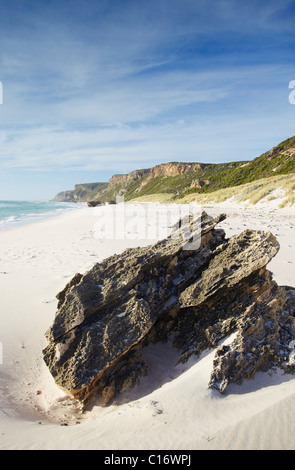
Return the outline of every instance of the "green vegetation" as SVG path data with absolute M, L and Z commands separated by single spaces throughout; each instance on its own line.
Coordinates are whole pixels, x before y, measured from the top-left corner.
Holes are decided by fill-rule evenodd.
M 221 189 L 234 187 L 242 185 L 265 178 L 293 173 L 295 173 L 295 137 L 292 137 L 268 152 L 253 160 L 248 162 L 243 161 L 231 163 L 203 165 L 203 168 L 197 172 L 190 172 L 175 176 L 161 176 L 154 178 L 146 185 L 141 189 L 139 194 L 143 196 L 160 193 L 174 194 L 175 198 L 180 198 L 190 194 L 206 194 L 215 192 Z M 200 188 L 191 188 L 192 183 L 195 179 L 208 181 L 209 183 Z M 128 194 L 128 199 L 137 198 L 138 194 L 131 191 Z
M 117 195 L 124 196 L 126 201 L 139 200 L 147 200 L 155 195 L 161 195 L 161 199 L 172 201 L 205 200 L 212 194 L 212 200 L 221 201 L 229 197 L 237 196 L 241 192 L 241 200 L 249 199 L 253 204 L 267 196 L 272 199 L 273 185 L 284 182 L 275 178 L 282 176 L 291 175 L 295 176 L 295 135 L 254 160 L 217 164 L 200 164 L 199 168 L 193 171 L 191 163 L 180 163 L 175 162 L 167 164 L 167 170 L 154 171 L 156 167 L 152 169 L 137 170 L 127 175 L 120 175 L 112 179 L 110 183 L 94 183 L 90 185 L 77 185 L 74 191 L 66 192 L 67 198 L 72 196 L 74 200 L 97 200 L 106 201 L 115 200 Z M 295 188 L 292 180 L 287 188 L 285 188 L 286 194 L 285 204 L 294 204 L 294 194 Z M 178 173 L 178 165 L 182 166 Z M 250 184 L 257 182 L 256 186 Z M 258 182 L 263 179 L 263 184 Z
M 191 194 L 185 197 L 181 202 L 188 203 L 194 200 L 200 204 L 217 203 L 223 202 L 231 198 L 234 198 L 235 202 L 247 202 L 251 204 L 255 204 L 265 198 L 269 201 L 279 198 L 283 200 L 280 207 L 292 206 L 291 205 L 295 204 L 295 173 L 290 174 L 270 177 L 242 185 L 228 188 L 221 189 L 215 192 L 204 194 L 193 195 Z

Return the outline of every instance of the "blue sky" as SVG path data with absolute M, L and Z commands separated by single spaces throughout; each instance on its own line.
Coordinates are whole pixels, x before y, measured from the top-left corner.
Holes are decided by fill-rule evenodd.
M 50 199 L 58 192 L 82 182 L 106 181 L 115 173 L 123 173 L 169 161 L 217 162 L 252 159 L 295 133 L 295 106 L 289 103 L 289 82 L 295 79 L 295 0 L 247 0 L 149 0 L 67 0 L 0 0 L 0 80 L 3 86 L 3 102 L 0 106 L 0 199 Z

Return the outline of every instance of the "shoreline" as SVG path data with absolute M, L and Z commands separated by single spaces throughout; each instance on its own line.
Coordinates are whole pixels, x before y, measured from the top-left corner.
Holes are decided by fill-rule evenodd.
M 221 202 L 208 201 L 201 204 L 193 200 L 181 204 L 181 200 L 175 201 L 163 202 L 156 200 L 137 200 L 135 199 L 124 203 L 125 207 L 136 206 L 146 207 L 149 205 L 153 207 L 164 207 L 187 208 L 192 204 L 194 204 L 202 210 L 215 213 L 224 211 L 228 208 L 231 213 L 234 209 L 235 212 L 243 211 L 254 214 L 258 211 L 267 211 L 270 213 L 277 213 L 280 215 L 284 215 L 295 214 L 295 206 L 285 207 L 279 207 L 280 201 L 275 200 L 271 202 L 260 202 L 254 205 L 249 203 L 246 201 L 240 203 L 235 201 L 235 197 Z M 63 209 L 58 209 L 42 214 L 24 215 L 21 221 L 3 222 L 3 228 L 0 223 L 0 234 L 6 232 L 21 228 L 23 227 L 37 224 L 60 217 L 74 211 L 86 209 L 94 211 L 108 207 L 115 209 L 123 205 L 107 205 L 92 207 L 88 207 L 86 202 L 80 202 L 76 203 L 67 203 L 73 205 Z M 56 212 L 60 210 L 60 214 Z
M 67 213 L 73 210 L 78 210 L 84 208 L 84 203 L 80 203 L 75 207 L 71 207 L 69 206 L 64 208 L 60 207 L 43 213 L 21 214 L 16 216 L 16 220 L 7 220 L 15 217 L 13 214 L 6 219 L 0 221 L 0 233 L 16 229 L 25 226 L 30 225 L 52 219 L 59 216 Z M 46 202 L 54 202 L 52 201 L 43 201 Z M 26 203 L 27 201 L 19 201 Z M 5 200 L 0 202 L 6 202 Z M 28 201 L 30 203 L 32 201 Z
M 295 428 L 290 410 L 295 401 L 294 376 L 282 376 L 279 371 L 271 376 L 260 372 L 253 380 L 240 386 L 232 386 L 227 394 L 222 397 L 206 388 L 213 353 L 209 351 L 200 358 L 195 358 L 178 368 L 174 368 L 174 352 L 169 344 L 145 348 L 145 359 L 150 365 L 150 372 L 129 395 L 124 394 L 109 407 L 105 408 L 96 403 L 83 414 L 77 404 L 58 389 L 42 360 L 42 350 L 46 345 L 45 333 L 55 317 L 57 302 L 56 295 L 77 272 L 85 273 L 97 262 L 126 249 L 149 244 L 150 240 L 139 240 L 134 237 L 116 240 L 99 239 L 96 235 L 97 212 L 92 208 L 85 207 L 80 210 L 74 209 L 53 218 L 0 232 L 0 287 L 1 301 L 0 338 L 3 354 L 0 370 L 0 449 L 241 449 L 294 449 L 293 437 Z M 225 203 L 203 208 L 210 214 L 228 212 L 228 217 L 220 225 L 229 237 L 248 228 L 272 231 L 278 238 L 282 249 L 268 267 L 279 285 L 295 285 L 294 261 L 295 257 L 295 208 L 272 211 L 271 207 L 255 207 L 245 210 L 227 203 L 227 212 Z M 114 208 L 108 208 L 110 215 Z

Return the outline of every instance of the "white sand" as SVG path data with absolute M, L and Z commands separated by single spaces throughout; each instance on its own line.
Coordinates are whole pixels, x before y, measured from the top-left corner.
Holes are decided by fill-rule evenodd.
M 261 373 L 241 386 L 232 385 L 224 396 L 207 388 L 214 352 L 208 351 L 198 360 L 192 358 L 186 366 L 174 367 L 175 352 L 169 344 L 147 347 L 144 353 L 150 372 L 129 395 L 122 395 L 111 407 L 103 408 L 96 401 L 87 412 L 82 414 L 77 403 L 65 396 L 56 386 L 42 359 L 42 350 L 46 345 L 44 334 L 54 319 L 57 303 L 55 296 L 77 271 L 83 273 L 99 261 L 128 247 L 148 244 L 147 240 L 97 240 L 95 228 L 99 213 L 96 209 L 85 208 L 71 212 L 50 220 L 0 233 L 0 337 L 2 357 L 0 368 L 0 449 L 147 449 L 295 449 L 295 378 L 278 372 L 272 375 Z M 270 230 L 276 235 L 281 245 L 281 251 L 269 266 L 278 284 L 295 286 L 295 208 L 276 210 L 266 205 L 253 207 L 226 205 L 205 207 L 208 213 L 227 212 L 229 217 L 221 225 L 229 236 L 248 228 Z M 131 225 L 127 228 L 130 235 L 140 229 Z M 108 207 L 109 215 L 114 208 Z

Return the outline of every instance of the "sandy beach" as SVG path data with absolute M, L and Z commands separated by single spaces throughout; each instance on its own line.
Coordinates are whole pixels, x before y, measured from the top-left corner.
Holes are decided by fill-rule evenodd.
M 63 449 L 93 449 L 116 450 L 139 449 L 187 449 L 295 449 L 295 424 L 293 414 L 295 403 L 295 377 L 279 372 L 257 374 L 254 379 L 240 386 L 231 385 L 224 396 L 207 388 L 214 352 L 209 350 L 199 358 L 191 358 L 187 364 L 175 367 L 175 352 L 169 343 L 145 348 L 144 357 L 149 366 L 149 373 L 129 395 L 122 395 L 108 407 L 103 407 L 96 401 L 84 412 L 80 410 L 79 404 L 64 394 L 55 384 L 42 358 L 42 350 L 47 344 L 44 334 L 54 320 L 57 304 L 56 295 L 77 272 L 84 273 L 96 263 L 129 247 L 146 246 L 151 240 L 137 238 L 137 231 L 144 221 L 135 226 L 128 226 L 129 237 L 111 239 L 100 237 L 98 226 L 103 220 L 99 210 L 103 211 L 108 225 L 113 217 L 113 207 L 97 209 L 85 207 L 52 219 L 6 231 L 0 232 L 0 285 L 1 305 L 0 328 L 0 449 Z M 271 231 L 278 239 L 281 249 L 268 267 L 279 285 L 295 286 L 295 207 L 280 209 L 270 203 L 253 206 L 228 203 L 203 207 L 211 216 L 225 211 L 227 219 L 220 224 L 228 238 L 246 228 Z

